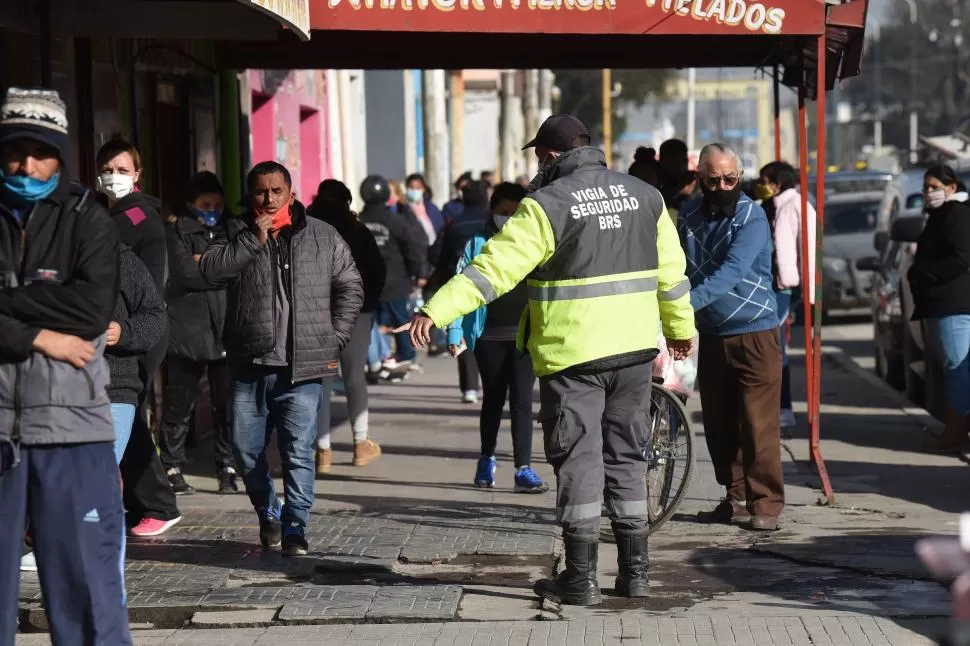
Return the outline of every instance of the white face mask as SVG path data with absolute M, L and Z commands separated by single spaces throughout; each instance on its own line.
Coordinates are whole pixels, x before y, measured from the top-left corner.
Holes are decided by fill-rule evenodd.
M 133 192 L 134 188 L 134 181 L 133 176 L 110 173 L 104 173 L 98 177 L 99 191 L 103 193 L 110 199 L 115 200 L 119 200 Z
M 506 216 L 495 214 L 493 214 L 492 218 L 499 230 L 503 227 L 506 222 L 510 219 L 510 216 Z
M 935 209 L 941 207 L 946 201 L 946 193 L 944 188 L 938 188 L 925 192 L 925 199 L 924 204 L 927 209 Z

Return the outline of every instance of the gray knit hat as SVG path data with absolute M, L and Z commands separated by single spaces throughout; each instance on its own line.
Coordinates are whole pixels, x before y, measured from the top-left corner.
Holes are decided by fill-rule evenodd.
M 61 159 L 66 159 L 69 146 L 68 137 L 68 125 L 66 105 L 55 90 L 39 88 L 21 88 L 11 87 L 7 92 L 5 99 L 0 109 L 0 144 L 17 139 L 32 139 L 51 146 L 59 150 Z

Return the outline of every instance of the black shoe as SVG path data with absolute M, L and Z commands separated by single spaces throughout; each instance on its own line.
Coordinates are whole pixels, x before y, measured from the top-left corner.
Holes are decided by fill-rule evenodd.
M 172 467 L 166 471 L 172 490 L 177 495 L 188 495 L 195 492 L 194 488 L 189 485 L 185 480 L 178 467 Z
M 596 574 L 598 557 L 598 535 L 590 536 L 565 536 L 564 541 L 564 555 L 565 567 L 555 579 L 543 579 L 536 582 L 533 589 L 536 594 L 545 599 L 564 605 L 590 606 L 602 603 L 602 595 L 598 586 Z
M 238 486 L 236 480 L 236 473 L 233 467 L 223 467 L 218 474 L 218 494 L 232 494 L 238 492 Z
M 634 598 L 649 597 L 648 556 L 648 539 L 646 533 L 631 533 L 614 527 L 618 556 L 618 567 L 619 573 L 615 581 L 615 591 L 618 596 Z
M 282 527 L 280 519 L 281 505 L 277 500 L 272 508 L 266 509 L 259 513 L 260 521 L 260 540 L 261 544 L 264 549 L 274 549 L 280 547 L 282 539 Z
M 285 556 L 302 556 L 307 554 L 308 550 L 308 544 L 305 538 L 303 528 L 291 526 L 287 528 L 285 533 L 282 538 L 282 554 Z
M 745 520 L 750 518 L 750 513 L 742 502 L 728 498 L 724 498 L 712 511 L 702 511 L 697 514 L 697 518 L 698 522 L 710 524 L 730 524 L 738 520 Z

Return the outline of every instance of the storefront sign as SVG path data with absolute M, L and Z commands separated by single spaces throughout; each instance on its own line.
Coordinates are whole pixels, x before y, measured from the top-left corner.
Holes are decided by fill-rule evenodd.
M 284 25 L 293 31 L 302 40 L 306 41 L 310 39 L 310 0 L 238 0 L 243 3 L 251 6 L 278 19 Z
M 531 33 L 682 35 L 812 35 L 823 33 L 825 22 L 825 6 L 822 0 L 315 0 L 310 7 L 310 23 L 314 29 L 389 31 L 422 31 Z

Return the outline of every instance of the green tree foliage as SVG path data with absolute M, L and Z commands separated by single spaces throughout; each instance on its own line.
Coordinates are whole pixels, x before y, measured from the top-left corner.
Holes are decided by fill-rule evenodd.
M 893 12 L 888 23 L 881 26 L 878 43 L 874 42 L 875 31 L 871 26 L 867 33 L 867 45 L 861 76 L 846 82 L 844 89 L 856 112 L 868 120 L 880 114 L 883 121 L 885 143 L 906 149 L 908 145 L 908 113 L 914 107 L 920 116 L 920 135 L 931 135 L 970 130 L 970 4 L 965 0 L 917 0 L 918 20 L 915 25 L 911 23 L 909 4 L 902 0 L 893 0 Z
M 602 72 L 598 70 L 553 70 L 556 77 L 556 83 L 561 92 L 557 112 L 572 114 L 584 122 L 594 140 L 601 140 L 603 131 L 602 90 Z M 624 117 L 616 114 L 616 108 L 622 102 L 631 102 L 641 106 L 650 96 L 663 96 L 668 82 L 676 73 L 672 70 L 653 70 L 620 69 L 612 71 L 612 82 L 621 86 L 620 96 L 614 97 L 614 113 L 612 123 L 612 134 L 615 142 L 626 129 L 626 121 Z

